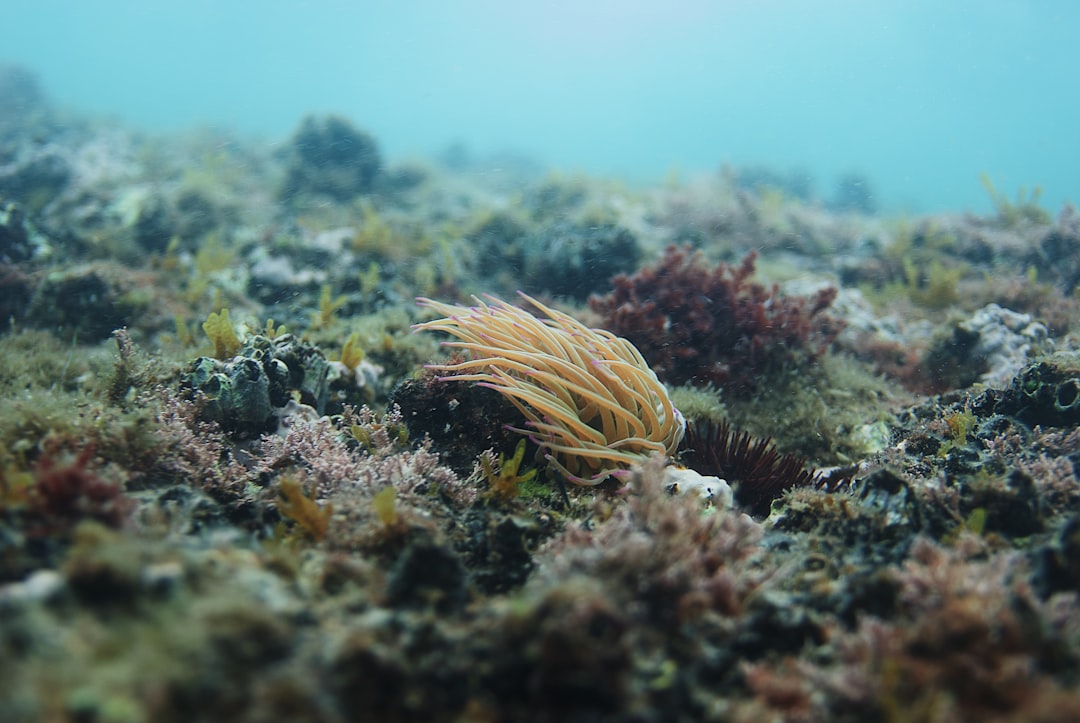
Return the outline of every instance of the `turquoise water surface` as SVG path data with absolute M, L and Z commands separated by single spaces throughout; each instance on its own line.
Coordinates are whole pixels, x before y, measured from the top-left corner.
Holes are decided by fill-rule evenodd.
M 376 135 L 390 156 L 429 155 L 458 142 L 481 154 L 511 149 L 558 168 L 653 182 L 674 171 L 685 174 L 733 163 L 809 173 L 822 197 L 830 194 L 840 176 L 853 171 L 870 178 L 882 208 L 923 211 L 991 209 L 978 177 L 985 172 L 1004 193 L 1042 185 L 1046 207 L 1056 210 L 1063 200 L 1080 198 L 1080 99 L 1072 88 L 1080 72 L 1080 3 L 1064 0 L 847 1 L 843 0 L 675 1 L 622 0 L 522 2 L 486 0 L 378 2 L 256 0 L 164 2 L 140 0 L 5 0 L 0 7 L 5 34 L 0 60 L 25 64 L 38 73 L 55 102 L 155 130 L 211 124 L 262 134 L 270 143 L 285 139 L 306 112 L 341 112 Z

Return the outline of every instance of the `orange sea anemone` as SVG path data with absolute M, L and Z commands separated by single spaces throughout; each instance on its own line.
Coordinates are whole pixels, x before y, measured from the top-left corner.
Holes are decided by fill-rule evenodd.
M 550 308 L 523 293 L 518 294 L 547 318 L 539 318 L 523 309 L 485 294 L 485 301 L 474 297 L 477 306 L 466 307 L 420 298 L 416 302 L 445 316 L 412 327 L 417 330 L 445 332 L 459 339 L 443 344 L 468 351 L 473 359 L 453 364 L 430 365 L 435 370 L 452 373 L 440 380 L 473 381 L 502 393 L 527 418 L 527 429 L 511 428 L 533 440 L 543 451 L 548 463 L 578 485 L 595 485 L 610 476 L 621 476 L 629 466 L 652 454 L 674 455 L 685 429 L 684 420 L 672 404 L 663 384 L 630 342 L 607 331 L 589 328 L 569 315 Z

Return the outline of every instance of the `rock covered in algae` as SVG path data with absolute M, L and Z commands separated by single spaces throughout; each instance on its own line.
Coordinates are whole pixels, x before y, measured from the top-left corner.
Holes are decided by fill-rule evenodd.
M 314 194 L 327 196 L 337 201 L 345 201 L 372 192 L 375 181 L 382 169 L 382 160 L 376 141 L 372 136 L 356 128 L 346 119 L 334 116 L 322 118 L 307 116 L 291 141 L 290 156 L 283 195 L 289 197 L 299 194 Z
M 327 401 L 329 363 L 318 348 L 289 334 L 272 338 L 261 335 L 251 337 L 232 360 L 224 361 L 202 356 L 193 362 L 187 377 L 187 385 L 204 397 L 203 416 L 242 438 L 255 436 L 274 429 L 276 413 L 297 397 L 299 401 L 321 414 Z
M 1012 414 L 1026 423 L 1055 426 L 1072 426 L 1080 423 L 1080 352 L 1058 352 L 1024 368 L 1013 380 L 997 406 L 997 412 Z

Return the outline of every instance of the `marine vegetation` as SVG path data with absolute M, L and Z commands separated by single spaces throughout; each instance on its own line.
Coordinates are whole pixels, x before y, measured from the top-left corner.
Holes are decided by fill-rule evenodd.
M 481 454 L 479 460 L 481 470 L 488 483 L 489 493 L 494 499 L 508 500 L 518 495 L 522 487 L 533 480 L 536 476 L 538 470 L 533 468 L 523 472 L 520 470 L 526 447 L 526 439 L 520 439 L 512 456 L 508 458 L 501 452 L 495 460 L 493 453 Z
M 1069 204 L 1047 224 L 1033 194 L 992 195 L 990 214 L 864 215 L 867 183 L 850 176 L 833 208 L 799 176 L 740 169 L 675 177 L 662 187 L 630 187 L 619 179 L 553 179 L 530 159 L 449 149 L 437 158 L 384 162 L 374 139 L 344 119 L 312 117 L 284 145 L 218 131 L 161 135 L 51 109 L 30 75 L 1 69 L 0 125 L 0 721 L 434 722 L 745 721 L 1080 721 L 1080 212 Z M 661 128 L 643 150 L 652 157 L 665 142 Z
M 1036 186 L 1029 195 L 1023 188 L 1018 190 L 1015 201 L 1010 200 L 1006 194 L 999 191 L 993 183 L 988 174 L 984 172 L 980 176 L 980 181 L 994 206 L 999 224 L 1006 228 L 1017 228 L 1027 224 L 1031 225 L 1038 224 L 1046 225 L 1052 222 L 1049 213 L 1039 206 L 1042 194 L 1042 187 Z
M 234 357 L 240 350 L 243 344 L 237 335 L 230 319 L 228 308 L 222 308 L 219 313 L 211 313 L 207 319 L 201 326 L 214 347 L 213 358 L 220 360 L 228 360 Z
M 443 331 L 460 339 L 443 345 L 471 352 L 472 359 L 429 367 L 449 374 L 442 380 L 473 381 L 502 393 L 527 418 L 527 429 L 514 428 L 538 445 L 548 463 L 577 485 L 596 485 L 611 476 L 622 476 L 631 465 L 652 454 L 673 455 L 684 432 L 683 418 L 674 408 L 663 385 L 631 343 L 607 331 L 589 328 L 572 317 L 518 292 L 548 318 L 543 319 L 491 296 L 470 308 L 419 298 L 418 303 L 445 316 L 413 326 L 420 331 Z
M 613 278 L 614 290 L 605 296 L 590 298 L 590 306 L 603 316 L 605 327 L 630 340 L 667 384 L 716 384 L 729 389 L 754 388 L 769 367 L 818 357 L 827 349 L 842 328 L 841 322 L 824 313 L 836 297 L 838 291 L 830 286 L 808 297 L 782 296 L 775 285 L 770 288 L 749 280 L 755 271 L 756 252 L 748 253 L 738 266 L 722 263 L 709 269 L 701 253 L 673 245 L 668 247 L 657 265 L 647 266 L 632 276 L 620 275 Z

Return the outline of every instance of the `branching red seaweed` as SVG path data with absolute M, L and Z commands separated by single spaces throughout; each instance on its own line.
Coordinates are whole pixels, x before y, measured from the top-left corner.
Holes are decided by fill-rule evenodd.
M 842 328 L 842 321 L 824 313 L 838 294 L 835 287 L 824 288 L 810 296 L 783 296 L 775 284 L 770 287 L 749 280 L 755 271 L 756 252 L 750 251 L 737 266 L 725 263 L 708 268 L 701 253 L 673 245 L 668 247 L 657 265 L 645 267 L 632 276 L 620 275 L 613 278 L 614 290 L 606 296 L 590 298 L 590 306 L 603 316 L 603 326 L 633 343 L 665 383 L 719 384 L 730 390 L 754 388 L 771 367 L 817 357 L 825 352 Z

